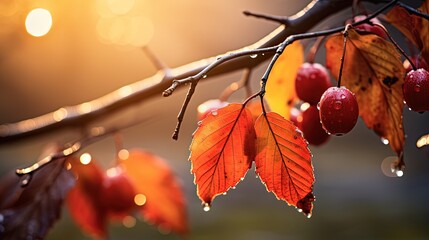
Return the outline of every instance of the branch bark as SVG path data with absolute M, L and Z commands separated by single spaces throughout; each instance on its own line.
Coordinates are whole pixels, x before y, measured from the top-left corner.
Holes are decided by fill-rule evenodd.
M 62 128 L 79 127 L 85 126 L 98 119 L 114 113 L 121 109 L 135 104 L 147 99 L 159 96 L 169 87 L 174 79 L 183 79 L 197 74 L 216 60 L 216 56 L 193 62 L 177 68 L 161 71 L 152 76 L 121 88 L 97 99 L 73 106 L 62 107 L 56 111 L 34 118 L 14 123 L 0 125 L 0 144 L 10 143 L 10 142 L 48 132 Z M 308 6 L 298 13 L 288 18 L 288 27 L 281 26 L 257 42 L 253 44 L 237 50 L 233 52 L 243 51 L 245 49 L 253 49 L 269 47 L 279 44 L 290 35 L 306 32 L 328 17 L 331 16 L 352 5 L 353 0 L 314 0 Z M 268 54 L 254 59 L 245 56 L 239 57 L 224 63 L 210 72 L 210 76 L 223 74 L 246 68 L 250 69 L 264 62 L 267 58 L 272 57 Z M 366 0 L 366 2 L 380 3 L 385 1 Z

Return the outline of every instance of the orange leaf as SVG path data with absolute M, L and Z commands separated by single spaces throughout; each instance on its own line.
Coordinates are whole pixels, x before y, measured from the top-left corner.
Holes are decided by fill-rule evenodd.
M 375 35 L 360 35 L 352 29 L 349 32 L 342 79 L 342 84 L 355 94 L 358 102 L 360 115 L 363 119 L 368 128 L 372 129 L 381 137 L 388 140 L 392 149 L 396 152 L 398 156 L 402 156 L 404 144 L 404 135 L 402 119 L 403 99 L 402 85 L 404 80 L 405 72 L 399 53 L 391 43 Z M 326 65 L 338 80 L 339 69 L 343 46 L 343 35 L 339 34 L 331 37 L 326 42 L 327 56 Z
M 388 21 L 397 28 L 411 41 L 422 51 L 422 56 L 427 63 L 429 60 L 429 21 L 420 17 L 414 15 L 410 15 L 407 10 L 401 7 L 395 6 L 386 16 Z M 423 13 L 429 13 L 429 1 L 425 1 L 419 9 Z
M 129 156 L 125 159 L 121 159 L 120 164 L 123 168 L 125 172 L 133 183 L 137 193 L 135 200 L 136 204 L 142 205 L 141 213 L 147 221 L 156 225 L 165 230 L 169 230 L 181 234 L 186 234 L 188 231 L 188 225 L 185 200 L 179 181 L 165 161 L 159 157 L 140 149 L 129 150 Z
M 251 112 L 241 104 L 231 104 L 223 108 L 219 109 L 206 117 L 196 131 L 190 148 L 191 152 L 190 157 L 192 164 L 192 173 L 196 175 L 194 181 L 197 185 L 197 194 L 206 206 L 209 206 L 216 196 L 225 192 L 230 188 L 234 186 L 243 178 L 250 167 L 254 157 L 255 137 Z
M 72 170 L 77 177 L 78 178 L 76 186 L 70 191 L 67 197 L 67 203 L 70 214 L 79 227 L 86 232 L 97 237 L 105 237 L 107 234 L 107 215 L 105 209 L 103 209 L 102 202 L 100 198 L 103 180 L 103 173 L 100 167 L 96 164 L 94 160 L 87 165 L 81 164 L 77 158 L 69 158 L 69 161 L 72 166 Z
M 270 110 L 276 112 L 289 120 L 289 115 L 290 109 L 293 105 L 295 98 L 296 100 L 295 85 L 295 78 L 298 70 L 304 60 L 304 55 L 303 46 L 297 41 L 287 47 L 274 65 L 267 81 L 265 98 L 270 108 Z
M 302 134 L 293 123 L 285 119 L 281 116 L 271 111 L 265 115 L 261 115 L 256 121 L 255 125 L 257 140 L 256 139 L 257 153 L 255 158 L 256 168 L 256 172 L 260 177 L 261 180 L 265 185 L 268 191 L 273 192 L 277 198 L 285 201 L 290 205 L 295 206 L 310 218 L 314 199 L 312 192 L 314 182 L 313 167 L 311 161 L 311 154 L 307 143 Z

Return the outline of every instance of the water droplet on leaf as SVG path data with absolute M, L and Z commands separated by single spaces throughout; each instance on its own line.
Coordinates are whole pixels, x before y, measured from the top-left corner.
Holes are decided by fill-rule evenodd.
M 257 58 L 258 55 L 257 54 L 253 54 L 249 56 L 251 57 L 250 58 L 254 59 Z
M 25 176 L 24 174 L 22 181 L 21 180 L 21 185 L 22 187 L 26 187 L 30 182 L 32 178 L 32 174 L 26 174 Z
M 206 212 L 210 211 L 210 207 L 211 209 L 210 204 L 206 203 L 205 203 L 203 205 L 203 210 Z
M 384 139 L 382 136 L 381 141 L 384 145 L 388 145 L 389 144 L 389 140 L 385 138 Z
M 214 116 L 218 115 L 218 114 L 217 110 L 214 110 L 210 113 Z

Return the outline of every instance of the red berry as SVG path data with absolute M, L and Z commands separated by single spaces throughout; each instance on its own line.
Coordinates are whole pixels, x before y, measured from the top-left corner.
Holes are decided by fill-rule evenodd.
M 305 110 L 302 114 L 301 130 L 302 130 L 304 137 L 308 142 L 309 144 L 317 146 L 322 144 L 326 142 L 329 138 L 330 137 L 322 127 L 322 125 L 320 121 L 319 111 L 316 106 L 311 106 Z
M 376 18 L 373 18 L 369 21 L 373 24 L 365 23 L 361 24 L 356 26 L 355 29 L 362 32 L 372 33 L 378 35 L 378 36 L 383 38 L 386 39 L 388 38 L 386 33 L 385 32 L 381 27 L 376 25 L 371 25 L 374 24 L 380 24 L 381 26 L 381 22 Z M 354 22 L 357 22 L 365 19 L 368 16 L 360 15 L 355 17 L 354 18 Z
M 410 57 L 411 61 L 413 62 L 417 69 L 422 68 L 428 70 L 429 70 L 429 66 L 423 58 L 415 56 L 411 56 L 413 57 Z M 409 61 L 406 59 L 403 64 L 404 68 L 405 68 L 407 73 L 411 71 L 413 69 Z
M 295 81 L 295 88 L 297 95 L 300 99 L 313 105 L 317 105 L 323 92 L 331 86 L 330 78 L 327 71 L 325 67 L 320 64 L 316 63 L 313 64 L 309 63 L 303 63 L 299 69 Z
M 299 109 L 295 107 L 294 107 L 290 109 L 290 116 L 289 118 L 294 124 L 296 126 L 300 129 L 301 129 L 303 117 L 302 116 L 302 111 Z
M 104 182 L 103 181 L 102 197 L 101 199 L 107 210 L 112 213 L 118 215 L 124 215 L 136 206 L 134 199 L 136 192 L 132 183 L 129 177 L 116 168 L 111 169 L 107 170 L 107 175 Z
M 354 94 L 351 91 L 344 87 L 330 87 L 322 96 L 319 104 L 320 116 L 321 122 L 323 127 L 328 133 L 337 135 L 341 135 L 350 132 L 356 124 L 359 113 L 359 110 L 356 98 Z
M 429 110 L 429 72 L 426 70 L 421 68 L 416 70 L 412 70 L 406 75 L 403 87 L 404 99 L 409 108 L 414 111 L 419 112 L 423 112 Z
M 207 115 L 213 111 L 226 106 L 230 103 L 223 101 L 218 100 L 220 99 L 210 99 L 201 104 L 197 107 L 197 116 L 198 120 L 200 120 L 204 119 Z

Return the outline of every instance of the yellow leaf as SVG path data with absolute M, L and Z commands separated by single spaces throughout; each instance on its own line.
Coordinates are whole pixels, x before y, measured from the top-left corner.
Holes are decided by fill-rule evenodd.
M 270 110 L 279 114 L 289 120 L 289 111 L 296 97 L 295 90 L 295 77 L 299 68 L 302 64 L 304 60 L 303 46 L 299 42 L 295 42 L 287 47 L 286 48 L 275 64 L 269 76 L 266 88 L 265 98 L 269 106 Z

